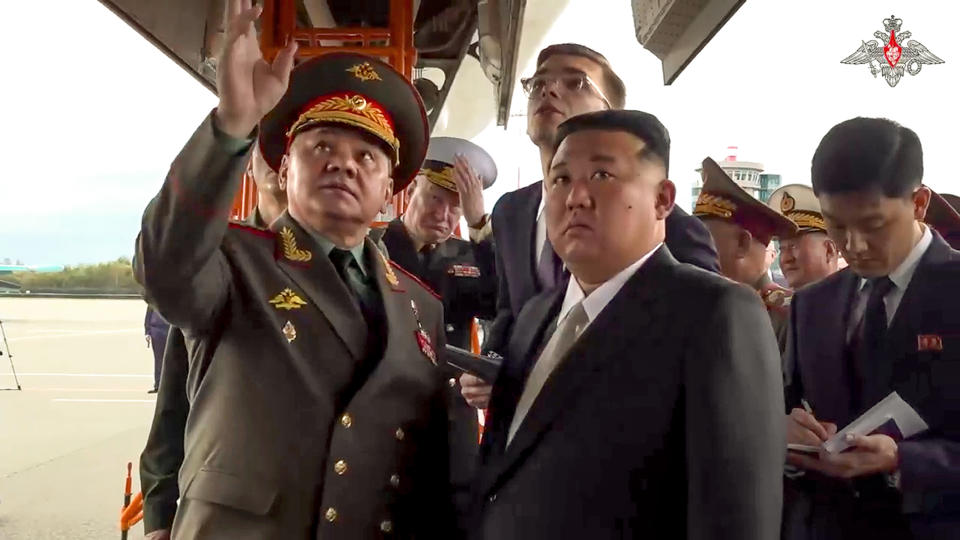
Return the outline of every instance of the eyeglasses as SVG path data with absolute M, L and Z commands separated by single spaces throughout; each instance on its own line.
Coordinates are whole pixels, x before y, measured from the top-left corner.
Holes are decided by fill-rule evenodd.
M 608 109 L 612 108 L 609 101 L 599 87 L 590 77 L 585 74 L 564 74 L 559 76 L 537 75 L 527 78 L 521 79 L 521 86 L 526 96 L 529 98 L 542 92 L 547 85 L 555 83 L 559 85 L 564 91 L 572 94 L 576 94 L 584 92 L 593 92 L 602 100 Z

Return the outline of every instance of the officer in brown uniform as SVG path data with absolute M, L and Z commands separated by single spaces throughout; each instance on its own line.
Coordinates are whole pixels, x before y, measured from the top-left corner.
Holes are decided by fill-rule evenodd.
M 700 217 L 709 229 L 716 245 L 722 274 L 728 278 L 752 287 L 758 292 L 767 308 L 781 352 L 785 351 L 790 298 L 793 292 L 774 283 L 767 272 L 765 263 L 766 249 L 773 237 L 795 235 L 798 229 L 796 224 L 751 195 L 733 181 L 714 160 L 708 157 L 702 163 L 703 186 L 695 206 L 694 215 Z
M 381 238 L 392 260 L 421 279 L 441 296 L 444 307 L 446 340 L 450 344 L 470 351 L 474 317 L 491 319 L 496 315 L 497 278 L 492 234 L 480 239 L 478 234 L 484 223 L 482 191 L 493 184 L 497 175 L 496 165 L 489 154 L 471 141 L 450 137 L 431 138 L 426 159 L 420 173 L 407 189 L 408 206 L 403 216 L 392 221 L 383 229 L 371 231 L 371 238 Z M 463 399 L 457 379 L 461 373 L 451 368 L 446 371 L 449 386 L 451 437 L 451 478 L 460 529 L 465 533 L 466 523 L 465 517 L 470 509 L 470 490 L 478 458 L 479 440 L 478 412 Z M 462 216 L 470 226 L 470 242 L 452 235 Z
M 783 235 L 778 238 L 780 245 L 780 266 L 790 287 L 795 290 L 824 278 L 838 270 L 839 252 L 835 243 L 828 237 L 819 202 L 811 187 L 799 184 L 791 184 L 780 187 L 772 193 L 767 204 L 798 225 L 798 232 L 793 235 Z
M 933 227 L 953 249 L 960 249 L 960 197 L 950 194 L 939 194 L 931 190 L 931 199 L 926 212 L 924 222 Z
M 173 538 L 304 538 L 449 538 L 451 518 L 445 385 L 436 351 L 444 345 L 442 307 L 437 298 L 389 261 L 366 236 L 369 222 L 418 171 L 427 147 L 428 126 L 421 101 L 412 85 L 385 63 L 359 54 L 330 54 L 303 62 L 292 71 L 295 41 L 271 65 L 262 60 L 253 23 L 260 11 L 245 0 L 229 2 L 226 47 L 218 66 L 219 105 L 197 130 L 175 161 L 159 194 L 147 207 L 137 245 L 136 274 L 153 306 L 185 333 L 188 350 L 199 344 L 203 355 L 191 358 L 186 390 L 191 403 L 184 440 L 185 454 L 179 477 L 180 501 L 173 527 Z M 266 230 L 228 224 L 227 216 L 259 123 L 259 145 L 268 164 L 277 169 L 288 198 L 288 209 Z

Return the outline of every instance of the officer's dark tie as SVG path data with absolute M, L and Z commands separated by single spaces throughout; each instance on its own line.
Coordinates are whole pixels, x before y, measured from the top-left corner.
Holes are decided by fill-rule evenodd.
M 885 349 L 884 343 L 887 331 L 887 313 L 884 298 L 895 286 L 888 276 L 869 280 L 860 294 L 868 294 L 867 301 L 858 338 L 855 357 L 856 367 L 856 377 L 859 387 L 855 393 L 856 400 L 861 410 L 874 404 L 864 402 L 870 398 L 869 393 L 871 380 L 876 377 L 877 369 L 876 363 L 880 361 Z
M 333 248 L 329 256 L 337 271 L 357 301 L 368 327 L 369 332 L 374 341 L 379 341 L 383 323 L 383 308 L 381 299 L 375 284 L 371 283 L 363 274 L 358 262 L 350 251 L 337 248 Z

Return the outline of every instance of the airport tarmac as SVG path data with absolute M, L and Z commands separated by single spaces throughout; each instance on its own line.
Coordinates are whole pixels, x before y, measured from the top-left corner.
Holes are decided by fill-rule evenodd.
M 152 386 L 152 352 L 146 346 L 143 328 L 145 305 L 141 300 L 21 298 L 0 297 L 0 317 L 22 390 L 17 391 L 6 348 L 0 342 L 0 389 L 11 389 L 0 391 L 0 537 L 5 540 L 98 539 L 120 538 L 119 520 L 127 462 L 133 462 L 133 493 L 139 492 L 138 462 L 154 411 L 155 395 L 146 393 Z M 129 539 L 143 539 L 142 522 L 130 530 Z

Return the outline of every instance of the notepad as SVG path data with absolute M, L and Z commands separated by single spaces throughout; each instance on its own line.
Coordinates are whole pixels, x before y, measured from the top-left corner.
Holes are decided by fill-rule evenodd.
M 822 444 L 824 449 L 831 454 L 836 454 L 850 448 L 851 444 L 846 441 L 846 436 L 850 434 L 857 435 L 868 435 L 879 428 L 888 421 L 893 420 L 904 438 L 908 438 L 928 430 L 929 427 L 919 414 L 894 391 Z

